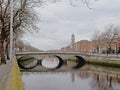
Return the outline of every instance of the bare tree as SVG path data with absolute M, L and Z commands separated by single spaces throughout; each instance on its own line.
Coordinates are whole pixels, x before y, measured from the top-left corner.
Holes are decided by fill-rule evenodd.
M 92 43 L 94 48 L 97 53 L 99 53 L 100 43 L 100 33 L 101 32 L 97 31 L 95 32 L 94 32 L 91 39 L 92 39 Z
M 115 25 L 111 24 L 109 25 L 105 28 L 105 30 L 102 35 L 102 40 L 103 40 L 105 45 L 108 52 L 108 53 L 112 53 L 112 46 L 114 43 L 115 38 L 116 34 L 115 33 L 119 34 L 118 33 L 116 30 L 117 27 Z
M 116 40 L 120 35 L 119 29 L 120 30 L 119 26 L 118 26 L 111 24 L 109 26 L 108 24 L 105 28 L 105 31 L 101 32 L 102 33 L 96 32 L 94 33 L 92 37 L 93 46 L 94 46 L 97 52 L 99 52 L 99 49 L 106 51 L 103 53 L 113 53 L 115 45 L 117 42 Z
M 69 4 L 72 5 L 74 7 L 75 7 L 81 4 L 87 5 L 85 6 L 89 8 L 89 9 L 93 9 L 90 7 L 90 3 L 93 1 L 99 1 L 97 0 L 65 0 L 69 2 L 67 3 L 71 3 Z M 42 0 L 44 1 L 52 3 L 60 2 L 61 1 L 65 1 L 63 0 Z
M 35 23 L 38 19 L 36 14 L 34 10 L 34 6 L 35 7 L 41 4 L 41 1 L 39 0 L 14 0 L 13 5 L 14 3 L 13 18 L 13 29 L 14 33 L 18 34 L 19 32 L 24 31 L 32 31 L 37 30 L 37 27 Z M 4 55 L 5 47 L 7 47 L 9 42 L 10 28 L 10 0 L 0 0 L 0 37 L 1 41 L 0 39 L 1 49 L 1 63 L 6 63 L 5 57 Z M 5 46 L 4 42 L 6 42 L 7 40 L 7 44 Z

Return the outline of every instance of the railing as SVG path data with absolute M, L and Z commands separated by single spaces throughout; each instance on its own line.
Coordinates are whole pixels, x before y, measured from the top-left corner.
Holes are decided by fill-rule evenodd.
M 45 54 L 65 54 L 74 55 L 72 54 L 77 55 L 75 54 L 79 55 L 77 54 L 81 55 L 85 55 L 85 54 L 78 52 L 19 52 L 15 54 L 18 55 L 22 55 L 27 54 L 25 55 L 29 55 L 33 54 L 31 55 L 36 54 L 34 55 L 42 54 L 40 55 Z

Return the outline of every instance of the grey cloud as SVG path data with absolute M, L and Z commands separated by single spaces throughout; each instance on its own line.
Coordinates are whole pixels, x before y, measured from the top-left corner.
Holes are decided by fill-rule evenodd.
M 84 5 L 82 3 L 81 5 L 76 7 L 72 7 L 67 1 L 63 0 L 63 1 L 53 4 L 49 4 L 43 8 L 40 8 L 42 7 L 36 9 L 37 13 L 39 13 L 41 18 L 41 22 L 38 24 L 40 28 L 40 30 L 38 33 L 34 34 L 31 35 L 31 34 L 26 37 L 28 41 L 29 42 L 33 42 L 32 45 L 40 49 L 46 50 L 51 49 L 56 49 L 67 45 L 70 44 L 70 40 L 71 34 L 73 34 L 74 33 L 76 37 L 76 41 L 78 41 L 84 39 L 88 39 L 90 40 L 92 33 L 96 31 L 97 30 L 104 30 L 104 26 L 111 23 L 120 25 L 120 20 L 119 22 L 120 14 L 119 12 L 120 8 L 120 4 L 119 6 L 120 0 L 100 0 L 96 2 L 93 2 L 93 0 L 92 1 L 89 6 L 95 8 L 90 10 Z

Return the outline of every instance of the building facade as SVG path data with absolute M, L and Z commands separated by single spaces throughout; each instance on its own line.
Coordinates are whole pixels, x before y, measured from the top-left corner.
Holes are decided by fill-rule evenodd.
M 95 42 L 95 41 L 82 40 L 77 42 L 75 42 L 75 36 L 73 33 L 71 36 L 71 44 L 72 45 L 61 48 L 61 51 L 66 52 L 74 52 L 89 53 L 102 53 L 103 51 L 107 51 L 108 47 L 107 48 L 106 42 L 107 42 L 109 41 L 105 39 L 98 41 Z M 120 53 L 120 38 L 117 37 L 116 39 L 115 37 L 111 43 L 109 42 L 111 46 L 110 46 L 112 51 L 114 52 L 112 53 Z

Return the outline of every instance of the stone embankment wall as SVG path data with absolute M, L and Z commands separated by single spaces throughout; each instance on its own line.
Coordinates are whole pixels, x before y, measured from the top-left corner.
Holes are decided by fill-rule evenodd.
M 5 90 L 24 90 L 24 85 L 22 81 L 21 75 L 17 62 L 15 57 L 12 63 L 11 61 L 12 66 L 11 69 L 11 70 L 8 76 L 7 84 Z
M 90 54 L 86 55 L 88 54 L 84 55 L 80 55 L 87 61 L 94 60 L 99 60 L 108 61 L 112 62 L 110 61 L 120 62 L 120 55 L 108 55 L 104 54 L 106 55 L 99 54 L 95 54 L 89 55 Z

